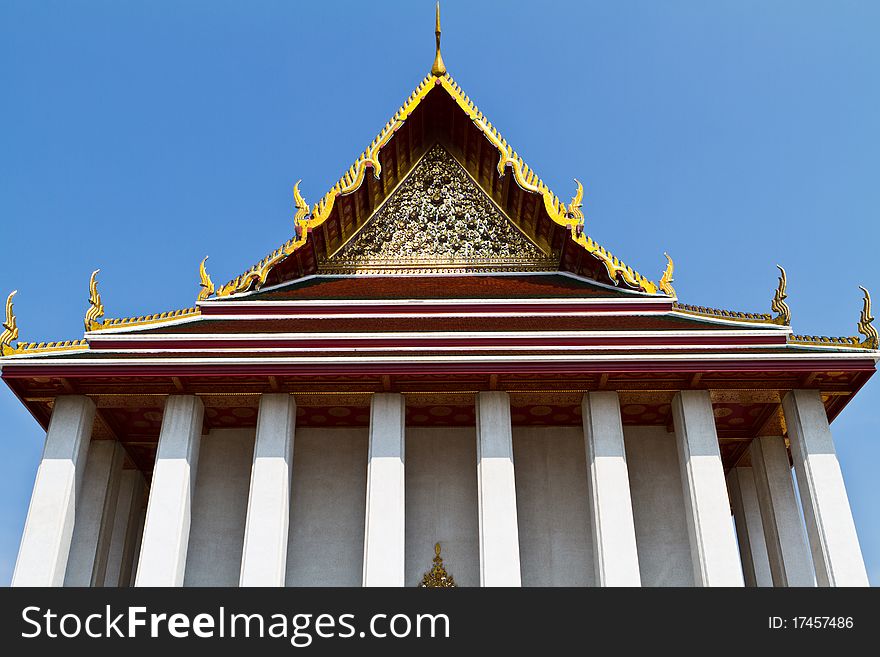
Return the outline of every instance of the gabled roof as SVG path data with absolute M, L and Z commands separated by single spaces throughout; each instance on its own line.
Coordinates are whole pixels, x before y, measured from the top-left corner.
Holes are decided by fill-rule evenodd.
M 582 208 L 583 188 L 580 182 L 570 203 L 565 204 L 524 161 L 447 72 L 439 76 L 427 75 L 370 144 L 343 175 L 317 203 L 309 207 L 302 197 L 297 184 L 294 191 L 297 211 L 294 221 L 295 235 L 244 273 L 218 288 L 217 297 L 223 297 L 257 288 L 266 283 L 273 268 L 306 245 L 312 233 L 330 219 L 340 199 L 354 194 L 372 179 L 380 182 L 384 173 L 385 149 L 424 103 L 437 94 L 445 94 L 497 152 L 496 170 L 498 179 L 511 178 L 523 192 L 536 196 L 548 219 L 566 231 L 572 242 L 581 250 L 601 263 L 611 282 L 652 294 L 672 292 L 671 286 L 664 292 L 659 285 L 636 271 L 585 234 Z

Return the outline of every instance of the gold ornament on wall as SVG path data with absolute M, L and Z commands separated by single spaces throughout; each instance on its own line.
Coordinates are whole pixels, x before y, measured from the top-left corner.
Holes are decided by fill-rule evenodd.
M 196 301 L 202 301 L 207 299 L 210 295 L 214 293 L 214 284 L 206 270 L 206 261 L 209 257 L 207 255 L 201 262 L 199 270 L 200 276 L 200 290 Z
M 789 307 L 785 300 L 788 296 L 786 292 L 787 284 L 787 280 L 786 273 L 783 267 L 776 265 L 780 272 L 778 286 L 771 304 L 771 309 L 776 315 L 772 321 L 776 324 L 787 326 L 791 325 L 791 312 Z
M 16 320 L 13 309 L 13 298 L 18 290 L 14 290 L 8 296 L 6 302 L 6 309 L 5 320 L 3 324 L 3 331 L 0 335 L 0 356 L 6 356 L 15 353 L 15 349 L 11 347 L 11 343 L 18 338 L 18 329 Z
M 419 587 L 424 588 L 448 588 L 457 587 L 452 576 L 448 574 L 444 566 L 441 554 L 441 546 L 439 542 L 435 544 L 435 555 L 432 568 L 425 573 Z
M 867 289 L 861 286 L 860 287 L 864 295 L 863 302 L 863 306 L 858 324 L 858 332 L 866 338 L 861 342 L 861 346 L 868 349 L 876 349 L 880 348 L 880 339 L 877 328 L 873 326 L 874 317 L 871 313 L 871 298 Z
M 674 280 L 673 276 L 674 266 L 672 258 L 667 253 L 663 253 L 667 260 L 667 265 L 658 284 L 659 289 L 668 296 L 673 297 L 677 296 L 674 288 L 672 284 Z
M 104 314 L 104 307 L 102 303 L 101 296 L 97 289 L 97 274 L 101 271 L 98 269 L 91 274 L 89 285 L 89 307 L 85 314 L 84 323 L 86 332 L 102 328 L 102 323 L 98 321 Z

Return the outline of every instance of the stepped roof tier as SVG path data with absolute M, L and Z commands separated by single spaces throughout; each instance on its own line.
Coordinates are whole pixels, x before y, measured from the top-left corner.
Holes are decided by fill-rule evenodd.
M 275 390 L 297 394 L 301 425 L 366 425 L 369 394 L 389 389 L 407 394 L 408 423 L 473 423 L 473 395 L 482 389 L 507 390 L 512 396 L 514 423 L 579 423 L 579 399 L 585 390 L 619 390 L 625 423 L 670 424 L 669 402 L 677 389 L 711 389 L 718 427 L 728 464 L 742 453 L 743 440 L 765 432 L 785 433 L 779 406 L 782 393 L 795 387 L 819 389 L 832 419 L 873 373 L 880 353 L 867 290 L 855 337 L 834 338 L 793 335 L 783 269 L 768 313 L 743 313 L 681 304 L 674 291 L 672 258 L 654 283 L 587 236 L 582 208 L 583 188 L 578 181 L 570 202 L 564 204 L 515 151 L 447 73 L 440 52 L 438 46 L 433 68 L 339 181 L 311 206 L 294 187 L 296 210 L 291 239 L 242 274 L 216 288 L 202 260 L 196 304 L 190 308 L 124 319 L 106 319 L 96 272 L 91 275 L 84 337 L 60 342 L 21 342 L 10 294 L 0 342 L 1 376 L 42 424 L 47 425 L 56 395 L 75 392 L 96 398 L 100 432 L 121 438 L 140 467 L 149 469 L 165 396 L 179 391 L 201 395 L 205 401 L 208 427 L 253 423 L 259 394 Z

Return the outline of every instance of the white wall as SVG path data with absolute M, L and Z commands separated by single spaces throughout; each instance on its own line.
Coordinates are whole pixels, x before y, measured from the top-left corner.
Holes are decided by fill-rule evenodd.
M 476 428 L 433 428 L 407 427 L 405 453 L 406 538 L 405 586 L 417 586 L 425 572 L 431 568 L 435 542 L 441 542 L 444 564 L 458 586 L 479 586 L 478 506 L 476 468 Z
M 523 586 L 593 586 L 595 580 L 589 521 L 589 509 L 584 437 L 581 427 L 513 427 L 513 438 L 521 567 Z
M 683 490 L 674 433 L 668 433 L 664 427 L 624 427 L 624 436 L 631 491 L 642 586 L 694 586 L 693 572 L 684 505 Z
M 215 429 L 201 439 L 195 491 L 192 508 L 191 528 L 184 581 L 185 586 L 238 586 L 246 516 L 250 473 L 255 437 L 255 428 Z
M 291 496 L 291 508 L 286 586 L 361 586 L 362 581 L 368 440 L 368 428 L 302 428 L 295 431 Z

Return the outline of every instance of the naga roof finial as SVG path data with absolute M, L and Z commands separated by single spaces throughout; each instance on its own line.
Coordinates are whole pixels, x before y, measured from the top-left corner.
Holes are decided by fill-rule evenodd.
M 6 301 L 6 313 L 5 320 L 2 326 L 4 330 L 0 336 L 0 357 L 16 352 L 11 346 L 12 341 L 17 339 L 19 333 L 13 309 L 13 298 L 18 290 L 14 290 L 9 295 Z
M 97 269 L 91 275 L 89 285 L 89 307 L 85 314 L 84 323 L 86 332 L 101 328 L 102 323 L 98 321 L 104 314 L 104 308 L 100 294 L 97 289 L 97 275 L 101 269 Z
M 196 301 L 202 301 L 207 299 L 210 295 L 214 293 L 214 284 L 206 270 L 206 266 L 205 266 L 208 255 L 201 262 L 199 270 L 200 276 L 200 290 Z
M 865 337 L 860 346 L 870 349 L 880 349 L 880 339 L 877 328 L 872 325 L 874 318 L 871 312 L 871 298 L 867 289 L 861 286 L 860 287 L 864 294 L 863 306 L 858 324 L 858 332 Z
M 790 326 L 791 322 L 791 311 L 785 300 L 788 296 L 786 292 L 787 284 L 787 278 L 784 268 L 776 264 L 780 272 L 778 286 L 774 296 L 771 302 L 771 310 L 778 314 L 772 319 L 773 323 L 786 326 Z
M 446 68 L 441 55 L 441 51 L 440 47 L 441 37 L 440 10 L 440 4 L 438 0 L 436 7 L 436 24 L 435 28 L 436 46 L 436 53 L 431 72 L 434 77 L 441 77 L 447 73 Z
M 295 226 L 309 217 L 310 209 L 308 204 L 303 197 L 299 189 L 299 186 L 302 180 L 298 180 L 294 186 L 293 191 L 295 205 L 297 209 L 294 220 Z
M 673 297 L 677 297 L 677 295 L 672 284 L 674 280 L 673 276 L 674 266 L 673 260 L 665 251 L 664 254 L 667 260 L 667 265 L 658 284 L 659 289 L 668 296 Z

